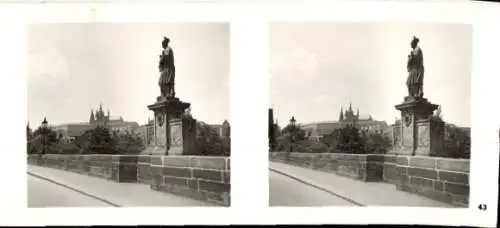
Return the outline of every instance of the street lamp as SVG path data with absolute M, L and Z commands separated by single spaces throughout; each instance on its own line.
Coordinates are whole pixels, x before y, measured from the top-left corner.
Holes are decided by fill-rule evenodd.
M 48 125 L 48 123 L 45 116 L 44 119 L 42 122 L 42 128 L 47 129 Z
M 293 145 L 295 142 L 295 134 L 294 134 L 296 130 L 295 128 L 296 126 L 296 121 L 293 115 L 289 122 L 291 128 L 289 132 L 290 136 L 291 145 L 290 146 L 290 152 L 293 152 Z
M 45 154 L 47 137 L 48 123 L 46 119 L 46 117 L 45 116 L 43 121 L 42 122 L 42 126 L 41 124 L 42 128 L 41 130 L 42 140 L 42 154 Z
M 291 126 L 295 126 L 296 125 L 296 121 L 293 115 L 292 118 L 290 120 L 290 124 Z
M 295 140 L 295 136 L 293 133 L 291 136 L 291 139 L 290 152 L 293 152 L 293 146 L 295 142 L 296 138 Z

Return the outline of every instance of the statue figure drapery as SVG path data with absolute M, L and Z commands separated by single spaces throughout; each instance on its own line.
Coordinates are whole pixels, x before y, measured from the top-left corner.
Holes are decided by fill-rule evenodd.
M 175 97 L 175 86 L 174 82 L 175 78 L 175 73 L 174 56 L 172 48 L 168 45 L 170 41 L 168 37 L 164 37 L 162 42 L 162 46 L 163 50 L 160 56 L 159 65 L 160 77 L 158 82 L 161 92 L 161 96 L 167 98 L 171 98 Z
M 408 56 L 407 68 L 408 74 L 407 82 L 406 82 L 408 89 L 409 96 L 423 98 L 423 83 L 424 75 L 423 56 L 421 48 L 418 45 L 419 39 L 414 36 L 411 42 L 411 46 L 412 50 Z

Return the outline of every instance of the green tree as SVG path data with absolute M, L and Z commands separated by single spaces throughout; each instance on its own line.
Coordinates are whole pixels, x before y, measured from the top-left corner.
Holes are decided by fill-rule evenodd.
M 59 153 L 59 151 L 57 145 L 58 142 L 57 137 L 57 133 L 50 128 L 45 128 L 39 127 L 31 134 L 30 138 L 29 143 L 28 153 L 33 154 L 37 153 L 42 154 L 42 153 L 49 154 L 55 154 Z
M 295 125 L 288 125 L 284 128 L 283 128 L 280 135 L 285 136 L 287 136 L 297 142 L 298 142 L 303 140 L 307 138 L 305 137 L 306 133 L 304 130 L 299 127 Z
M 470 132 L 464 130 L 453 125 L 445 125 L 445 130 L 447 133 L 443 141 L 445 147 L 446 153 L 449 157 L 456 158 L 465 158 L 470 159 Z
M 28 142 L 32 137 L 33 133 L 31 128 L 30 127 L 28 122 L 26 129 L 27 139 Z
M 304 148 L 302 141 L 307 139 L 306 138 L 306 132 L 298 126 L 289 124 L 285 127 L 282 130 L 279 137 L 277 137 L 277 150 L 280 151 L 294 151 L 301 152 Z
M 78 149 L 78 154 L 87 154 L 87 150 L 88 152 L 90 148 L 90 142 L 89 140 L 92 130 L 86 130 L 82 135 L 75 137 L 75 139 L 73 142 L 76 146 Z
M 357 128 L 348 125 L 342 128 L 341 129 L 339 133 L 338 144 L 337 142 L 336 148 L 345 153 L 353 153 L 355 154 L 364 153 L 364 146 L 358 130 Z
M 279 152 L 288 152 L 290 149 L 291 142 L 284 136 L 281 135 L 276 138 L 276 143 L 275 150 Z
M 334 153 L 365 153 L 364 148 L 365 147 L 364 143 L 369 137 L 365 134 L 360 134 L 359 130 L 352 126 L 348 125 L 341 128 L 334 129 L 331 133 L 323 136 L 320 140 L 327 147 L 329 152 Z
M 75 142 L 71 142 L 64 140 L 60 140 L 57 145 L 57 146 L 59 149 L 61 154 L 79 154 L 79 148 L 76 144 Z
M 368 133 L 363 133 L 363 139 L 364 149 L 366 153 L 373 154 L 384 154 L 388 152 L 391 148 L 392 147 L 390 137 L 389 139 L 388 135 L 380 132 L 372 132 Z
M 276 123 L 270 123 L 269 126 L 269 148 L 270 152 L 276 151 L 278 146 L 277 141 L 278 137 L 281 135 L 280 126 Z
M 298 148 L 300 152 L 315 153 L 324 153 L 329 152 L 329 148 L 326 144 L 321 141 L 314 140 L 310 139 L 305 139 L 305 140 L 298 142 Z
M 324 135 L 324 136 L 320 138 L 320 141 L 324 143 L 328 148 L 329 153 L 330 152 L 333 152 L 338 151 L 338 146 L 342 129 L 340 128 L 336 128 L 338 129 L 334 129 L 330 134 Z
M 99 125 L 96 128 L 88 130 L 80 138 L 78 144 L 82 150 L 80 152 L 87 154 L 114 154 L 114 142 L 110 133 L 109 129 L 103 126 Z
M 43 141 L 42 136 L 33 136 L 29 142 L 28 145 L 28 154 L 42 154 L 43 152 Z
M 32 153 L 32 142 L 31 144 L 32 136 L 32 130 L 29 125 L 29 124 L 28 122 L 26 129 L 27 132 L 26 133 L 27 135 L 26 136 L 27 142 L 26 140 L 27 144 L 27 153 L 30 154 Z
M 198 134 L 196 139 L 196 143 L 200 153 L 206 156 L 230 156 L 230 139 L 225 139 L 219 136 L 219 135 L 215 129 L 209 125 L 202 122 L 197 122 L 197 132 Z
M 142 152 L 145 148 L 145 146 L 141 137 L 136 134 L 132 134 L 134 133 L 127 131 L 123 133 L 115 132 L 113 132 L 113 142 L 115 154 L 136 155 Z

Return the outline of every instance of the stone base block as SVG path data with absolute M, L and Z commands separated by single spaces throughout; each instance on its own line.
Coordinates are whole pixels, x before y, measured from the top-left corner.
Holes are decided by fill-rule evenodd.
M 158 185 L 151 185 L 151 189 L 159 191 L 164 192 L 181 196 L 191 198 L 196 200 L 210 202 L 218 204 L 224 206 L 230 206 L 230 200 L 229 193 L 217 193 L 201 191 L 193 189 L 187 187 L 174 184 L 160 184 Z
M 139 154 L 141 155 L 167 155 L 167 151 L 166 147 L 161 147 L 152 146 L 148 147 Z
M 423 196 L 438 201 L 454 205 L 460 207 L 468 207 L 468 196 L 458 195 L 456 195 L 441 191 L 437 191 L 431 188 L 422 188 L 421 186 L 413 185 L 412 185 L 408 183 L 402 183 L 404 184 L 399 184 L 397 185 L 397 189 L 403 191 Z

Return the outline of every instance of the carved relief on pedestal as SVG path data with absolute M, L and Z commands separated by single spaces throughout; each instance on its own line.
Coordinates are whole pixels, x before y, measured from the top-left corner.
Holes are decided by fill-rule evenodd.
M 164 122 L 165 122 L 164 114 L 158 114 L 157 116 L 157 120 L 158 126 L 162 127 Z
M 156 138 L 157 146 L 166 146 L 166 139 L 165 122 L 165 117 L 163 113 L 158 113 L 156 116 Z
M 419 147 L 428 148 L 430 147 L 430 129 L 428 124 L 422 124 L 418 125 L 418 145 Z
M 170 126 L 170 145 L 173 147 L 182 147 L 182 125 L 178 124 L 175 124 Z
M 413 147 L 414 138 L 413 117 L 411 113 L 405 112 L 402 117 L 402 125 L 401 129 L 402 131 L 402 146 L 406 147 L 413 148 Z
M 406 127 L 410 127 L 410 126 L 412 123 L 413 117 L 412 119 L 412 114 L 410 113 L 405 113 L 403 116 L 403 122 L 405 126 Z

